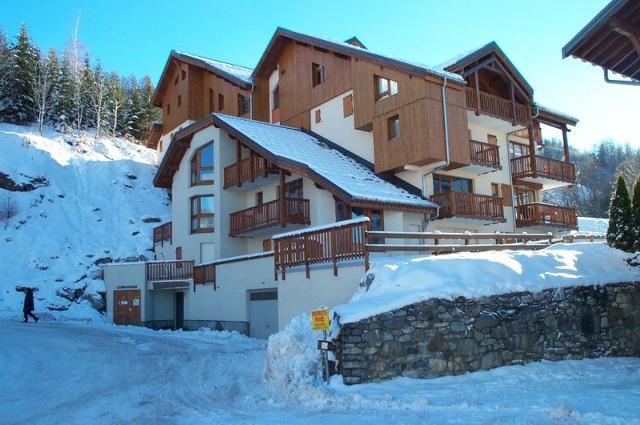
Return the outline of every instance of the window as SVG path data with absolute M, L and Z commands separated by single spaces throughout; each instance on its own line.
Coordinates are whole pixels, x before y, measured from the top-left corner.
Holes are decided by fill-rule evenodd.
M 255 204 L 258 206 L 263 204 L 263 193 L 262 191 L 255 193 Z
M 388 140 L 394 140 L 399 138 L 400 136 L 400 128 L 399 115 L 395 115 L 393 116 L 388 118 L 387 121 L 387 128 Z
M 213 157 L 214 153 L 213 148 L 213 143 L 211 142 L 198 149 L 194 154 L 191 163 L 191 185 L 196 185 L 213 184 L 214 180 L 214 161 Z
M 535 191 L 531 189 L 516 187 L 515 189 L 516 201 L 517 205 L 523 205 L 530 204 L 536 202 L 535 197 Z
M 490 134 L 488 134 L 487 137 L 487 141 L 488 143 L 493 145 L 497 145 L 497 136 Z
M 349 95 L 343 98 L 343 117 L 347 117 L 353 114 L 353 95 Z
M 240 94 L 238 94 L 238 115 L 243 115 L 248 113 L 250 108 L 249 102 L 248 98 Z
M 214 98 L 215 100 L 214 94 L 214 90 L 210 88 L 208 92 L 208 103 L 209 109 L 208 107 L 209 113 L 213 113 L 215 109 L 214 108 Z
M 279 86 L 276 86 L 272 93 L 272 110 L 278 109 L 280 104 L 279 95 Z
M 263 252 L 271 251 L 272 249 L 272 240 L 270 239 L 264 239 L 262 244 L 263 248 Z
M 171 110 L 171 106 L 170 103 L 167 103 L 167 109 L 166 107 L 167 113 L 167 115 L 170 115 Z
M 315 111 L 315 123 L 320 123 L 321 121 L 321 110 L 319 109 Z
M 191 233 L 199 233 L 214 232 L 214 195 L 208 195 L 206 196 L 198 196 L 191 198 Z
M 185 70 L 182 70 L 181 79 L 184 80 L 186 79 L 186 76 L 187 74 Z
M 312 77 L 313 87 L 315 87 L 321 84 L 326 81 L 325 71 L 325 67 L 322 65 L 314 63 L 312 63 Z
M 509 150 L 510 158 L 515 158 L 525 156 L 529 156 L 529 146 L 511 142 L 510 144 L 509 142 Z
M 180 107 L 181 105 L 181 95 L 178 95 L 177 102 L 177 106 Z
M 396 81 L 392 80 L 382 77 L 376 75 L 374 78 L 375 100 L 378 101 L 397 94 L 398 92 L 398 86 Z
M 491 183 L 492 196 L 497 197 L 501 196 L 500 195 L 499 185 L 496 183 Z
M 179 74 L 176 74 L 174 81 L 174 85 L 177 85 L 179 81 Z
M 472 181 L 469 179 L 457 177 L 434 174 L 433 179 L 433 184 L 434 194 L 437 194 L 447 192 L 461 192 L 472 193 Z
M 176 247 L 175 250 L 175 256 L 176 260 L 182 260 L 182 247 Z
M 224 95 L 223 95 L 219 93 L 218 96 L 218 111 L 222 111 L 224 108 Z

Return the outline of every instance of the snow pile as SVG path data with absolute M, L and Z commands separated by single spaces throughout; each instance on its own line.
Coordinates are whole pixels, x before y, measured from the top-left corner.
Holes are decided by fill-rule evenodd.
M 334 308 L 340 319 L 340 323 L 351 323 L 378 314 L 432 298 L 451 299 L 460 296 L 471 298 L 489 295 L 523 291 L 537 292 L 547 288 L 640 281 L 640 268 L 627 263 L 634 255 L 609 247 L 604 243 L 592 243 L 556 244 L 539 251 L 503 251 L 468 253 L 418 257 L 394 257 L 382 256 L 373 260 L 373 266 L 365 276 L 358 290 L 349 302 Z
M 0 206 L 11 203 L 17 214 L 6 223 L 0 219 L 0 268 L 2 272 L 0 283 L 0 315 L 10 316 L 21 313 L 23 294 L 15 292 L 15 285 L 34 286 L 40 288 L 36 295 L 36 313 L 48 312 L 58 318 L 98 319 L 99 315 L 92 306 L 99 307 L 102 301 L 98 293 L 104 290 L 99 263 L 149 254 L 148 250 L 152 245 L 152 228 L 170 217 L 170 208 L 165 191 L 153 187 L 156 152 L 123 139 L 97 138 L 87 134 L 65 135 L 48 129 L 42 137 L 26 127 L 0 124 Z
M 608 227 L 609 219 L 586 217 L 578 217 L 578 233 L 599 234 L 606 234 Z

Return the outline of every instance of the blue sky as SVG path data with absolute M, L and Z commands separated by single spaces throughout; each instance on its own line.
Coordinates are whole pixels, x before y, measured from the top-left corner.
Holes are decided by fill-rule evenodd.
M 26 23 L 40 47 L 63 48 L 71 37 L 77 17 L 80 17 L 79 37 L 94 57 L 99 57 L 105 68 L 127 74 L 149 74 L 156 82 L 170 50 L 177 49 L 251 67 L 255 65 L 277 26 L 343 41 L 355 34 L 370 50 L 417 62 L 434 65 L 493 40 L 497 42 L 534 88 L 536 102 L 578 117 L 581 121 L 569 137 L 572 145 L 585 149 L 605 137 L 640 147 L 640 128 L 637 123 L 640 106 L 640 87 L 617 86 L 604 83 L 600 69 L 574 59 L 561 60 L 561 47 L 607 4 L 607 0 L 539 0 L 534 2 L 518 0 L 380 1 L 243 1 L 190 0 L 122 1 L 21 0 L 2 10 L 0 24 L 11 36 L 15 34 L 20 23 Z

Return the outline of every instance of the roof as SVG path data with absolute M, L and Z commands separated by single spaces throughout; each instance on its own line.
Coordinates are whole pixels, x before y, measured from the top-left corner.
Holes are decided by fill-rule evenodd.
M 420 74 L 427 75 L 441 79 L 446 78 L 462 84 L 466 84 L 465 80 L 460 75 L 433 67 L 373 52 L 367 49 L 345 42 L 336 41 L 325 38 L 298 33 L 284 28 L 278 27 L 255 68 L 253 75 L 257 75 L 267 64 L 271 52 L 283 38 L 293 40 L 329 50 L 339 54 L 356 57 L 375 62 L 388 67 L 398 69 L 405 72 L 412 72 Z
M 632 79 L 640 81 L 640 52 L 638 47 L 634 48 L 630 35 L 635 37 L 640 46 L 640 3 L 636 0 L 613 0 L 601 11 L 562 48 L 562 58 L 572 56 L 602 67 Z
M 578 119 L 570 115 L 560 111 L 552 109 L 538 103 L 534 103 L 533 107 L 538 110 L 538 113 L 546 118 L 550 119 L 554 121 L 574 126 L 578 123 Z

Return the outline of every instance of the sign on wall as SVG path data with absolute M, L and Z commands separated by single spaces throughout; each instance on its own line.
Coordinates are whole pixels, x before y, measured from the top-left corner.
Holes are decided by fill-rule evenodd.
M 319 309 L 311 311 L 312 325 L 312 329 L 315 331 L 324 331 L 328 330 L 330 326 L 329 313 L 329 309 Z

